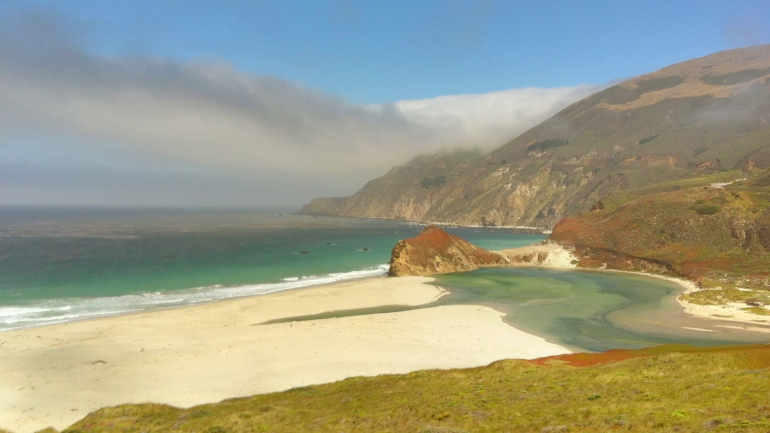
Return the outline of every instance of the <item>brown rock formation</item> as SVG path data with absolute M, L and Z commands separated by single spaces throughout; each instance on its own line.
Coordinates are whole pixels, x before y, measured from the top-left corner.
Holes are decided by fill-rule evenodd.
M 496 266 L 509 264 L 507 260 L 500 255 L 475 246 L 459 237 L 447 233 L 439 227 L 430 224 L 418 236 L 399 241 L 393 249 L 388 276 L 402 276 L 417 275 L 421 276 L 474 270 L 484 266 Z

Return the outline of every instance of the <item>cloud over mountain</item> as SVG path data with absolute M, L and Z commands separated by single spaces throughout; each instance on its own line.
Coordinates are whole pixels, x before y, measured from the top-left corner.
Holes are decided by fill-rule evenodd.
M 22 202 L 30 178 L 35 178 L 38 186 L 65 194 L 72 203 L 104 202 L 106 194 L 93 184 L 115 186 L 135 204 L 159 204 L 177 200 L 175 204 L 241 204 L 300 203 L 316 195 L 349 194 L 366 181 L 420 153 L 475 147 L 491 150 L 596 89 L 590 86 L 544 89 L 514 89 L 480 95 L 445 96 L 432 99 L 363 106 L 352 103 L 339 96 L 322 93 L 276 77 L 241 72 L 222 61 L 184 61 L 147 57 L 107 58 L 84 51 L 55 15 L 34 13 L 5 24 L 0 32 L 0 169 L 0 179 L 9 186 L 0 196 L 0 202 Z M 96 178 L 81 185 L 73 179 L 90 170 Z M 209 199 L 193 193 L 195 183 L 205 184 Z M 138 179 L 158 178 L 159 184 L 153 189 Z M 174 182 L 161 182 L 165 178 L 176 178 Z

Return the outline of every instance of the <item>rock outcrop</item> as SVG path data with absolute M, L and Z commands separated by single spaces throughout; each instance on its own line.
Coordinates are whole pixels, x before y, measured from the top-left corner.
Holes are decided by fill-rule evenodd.
M 418 236 L 399 241 L 393 249 L 388 276 L 421 276 L 474 270 L 486 266 L 506 266 L 508 262 L 503 256 L 475 246 L 469 242 L 457 236 L 449 234 L 437 226 L 429 225 Z
M 578 262 L 571 249 L 553 242 L 544 242 L 539 244 L 509 249 L 494 251 L 506 258 L 509 262 L 509 266 L 514 267 L 544 267 L 567 268 L 575 268 Z

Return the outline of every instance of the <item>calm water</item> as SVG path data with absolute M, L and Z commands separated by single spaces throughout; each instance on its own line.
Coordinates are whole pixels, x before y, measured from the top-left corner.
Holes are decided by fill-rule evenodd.
M 197 210 L 0 208 L 0 329 L 9 329 L 111 314 L 204 302 L 231 297 L 253 295 L 364 276 L 383 275 L 386 271 L 391 249 L 399 239 L 415 236 L 423 227 L 412 224 L 389 221 L 340 218 L 316 218 L 292 215 L 290 210 Z M 481 246 L 495 249 L 526 245 L 542 240 L 542 235 L 515 234 L 508 230 L 496 230 L 461 228 L 451 231 Z
M 515 269 L 483 269 L 468 273 L 444 275 L 437 278 L 437 284 L 451 289 L 452 293 L 440 302 L 458 304 L 476 303 L 488 305 L 507 314 L 505 320 L 518 329 L 543 337 L 552 342 L 577 350 L 600 351 L 617 348 L 639 348 L 668 343 L 681 343 L 704 346 L 711 345 L 770 342 L 770 334 L 762 334 L 733 328 L 734 323 L 694 318 L 681 312 L 673 298 L 682 289 L 675 283 L 656 278 L 622 273 L 590 271 L 569 271 L 519 268 Z

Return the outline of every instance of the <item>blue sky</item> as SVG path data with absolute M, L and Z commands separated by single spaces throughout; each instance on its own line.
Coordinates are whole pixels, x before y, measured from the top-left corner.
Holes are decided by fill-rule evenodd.
M 316 195 L 348 195 L 374 177 L 420 153 L 462 147 L 493 149 L 569 104 L 606 85 L 682 61 L 737 47 L 770 43 L 770 5 L 766 0 L 718 1 L 494 1 L 427 0 L 399 1 L 208 1 L 0 0 L 0 94 L 9 106 L 0 112 L 0 204 L 132 204 L 219 205 L 300 204 Z
M 727 49 L 770 42 L 770 5 L 766 0 L 717 1 L 713 0 L 579 1 L 471 1 L 449 0 L 373 1 L 336 0 L 332 1 L 144 1 L 36 1 L 24 0 L 23 5 L 35 4 L 60 12 L 81 35 L 84 48 L 94 53 L 115 57 L 136 55 L 188 60 L 221 60 L 240 70 L 276 76 L 362 103 L 377 103 L 434 97 L 448 94 L 483 93 L 518 87 L 557 87 L 588 83 L 602 83 L 649 72 L 674 63 Z

